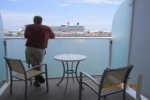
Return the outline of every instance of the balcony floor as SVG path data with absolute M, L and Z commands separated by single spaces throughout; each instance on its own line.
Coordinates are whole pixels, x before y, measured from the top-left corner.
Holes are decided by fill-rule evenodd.
M 71 80 L 73 79 L 69 79 L 67 91 L 65 93 L 66 79 L 64 79 L 62 83 L 58 86 L 56 85 L 59 80 L 60 79 L 49 79 L 49 91 L 47 94 L 46 89 L 46 85 L 42 83 L 40 88 L 37 88 L 33 86 L 28 86 L 28 100 L 78 100 L 78 85 L 76 81 L 75 83 Z M 9 86 L 6 90 L 0 97 L 0 100 L 24 100 L 24 82 L 20 81 L 14 81 L 13 84 L 13 93 L 11 96 L 9 93 Z M 85 87 L 85 90 L 83 90 L 82 100 L 97 100 L 97 95 L 88 88 Z M 105 100 L 122 100 L 122 93 L 118 93 L 113 95 L 107 96 L 107 98 Z M 127 100 L 135 100 L 127 94 Z M 104 100 L 105 99 L 103 97 L 102 100 Z

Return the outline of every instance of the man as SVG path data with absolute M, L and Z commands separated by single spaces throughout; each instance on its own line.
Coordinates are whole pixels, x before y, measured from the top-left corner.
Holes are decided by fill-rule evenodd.
M 25 46 L 26 46 L 25 55 L 26 53 L 26 58 L 30 63 L 33 66 L 37 65 L 42 63 L 44 56 L 46 52 L 45 49 L 46 49 L 48 44 L 48 40 L 51 39 L 55 38 L 55 36 L 51 29 L 49 29 L 51 28 L 45 25 L 42 25 L 42 17 L 40 16 L 34 16 L 33 20 L 34 24 L 27 25 L 25 31 L 24 36 L 27 40 Z M 35 79 L 34 86 L 39 87 L 40 87 L 40 83 L 44 83 L 45 81 L 43 77 L 44 76 L 36 76 Z M 38 70 L 42 70 L 39 68 L 35 69 Z

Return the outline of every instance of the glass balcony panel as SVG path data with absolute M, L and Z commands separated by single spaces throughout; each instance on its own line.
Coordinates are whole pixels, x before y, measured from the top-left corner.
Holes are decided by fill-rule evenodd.
M 3 60 L 4 55 L 4 51 L 3 38 L 3 27 L 1 15 L 0 13 L 0 83 L 4 80 L 6 80 L 6 69 L 4 59 Z M 1 88 L 1 83 L 0 86 Z
M 62 63 L 53 59 L 54 56 L 59 54 L 68 53 L 72 53 L 79 54 L 87 56 L 87 59 L 83 61 L 80 62 L 78 72 L 82 70 L 83 71 L 87 72 L 93 75 L 98 75 L 102 74 L 103 70 L 107 67 L 108 67 L 109 59 L 109 39 L 91 38 L 55 38 L 57 39 L 49 40 L 49 44 L 47 49 L 46 50 L 46 54 L 43 62 L 48 64 L 48 71 L 49 77 L 61 77 L 63 72 L 63 70 Z M 9 57 L 22 58 L 20 59 L 25 60 L 25 39 L 8 39 L 7 42 L 7 53 Z

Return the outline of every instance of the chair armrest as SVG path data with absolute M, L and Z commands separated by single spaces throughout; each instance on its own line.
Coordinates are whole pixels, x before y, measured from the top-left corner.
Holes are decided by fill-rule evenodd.
M 82 74 L 80 74 L 82 78 L 83 76 L 83 75 L 90 79 L 92 81 L 97 85 L 100 85 L 98 81 L 97 83 L 97 80 L 90 75 L 85 72 L 81 71 L 83 72 L 79 72 Z
M 41 64 L 40 65 L 36 65 L 31 68 L 30 68 L 26 71 L 32 70 L 36 68 L 43 67 L 43 65 L 45 65 L 44 66 L 47 71 L 47 64 Z

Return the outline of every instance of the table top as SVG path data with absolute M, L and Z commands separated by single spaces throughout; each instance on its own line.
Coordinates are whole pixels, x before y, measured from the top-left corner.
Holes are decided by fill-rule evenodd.
M 67 53 L 69 54 L 61 54 L 54 56 L 54 59 L 60 61 L 81 61 L 86 59 L 87 57 L 83 55 L 77 54 L 71 54 Z

